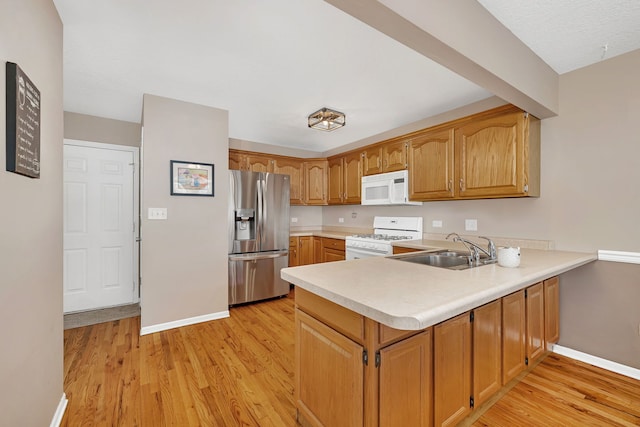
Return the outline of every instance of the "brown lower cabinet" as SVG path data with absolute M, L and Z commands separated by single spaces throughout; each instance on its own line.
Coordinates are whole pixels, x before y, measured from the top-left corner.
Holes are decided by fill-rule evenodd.
M 296 365 L 295 396 L 299 422 L 304 426 L 441 426 L 456 425 L 527 368 L 526 361 L 540 357 L 538 341 L 542 343 L 542 355 L 546 350 L 544 332 L 557 326 L 557 278 L 551 278 L 546 286 L 542 282 L 496 300 L 421 331 L 404 331 L 391 328 L 356 313 L 300 288 L 296 289 Z
M 433 400 L 431 385 L 433 372 L 432 363 L 432 334 L 430 328 L 418 334 L 386 347 L 380 350 L 379 393 L 379 426 L 408 426 L 425 427 L 431 425 Z
M 345 259 L 345 241 L 341 239 L 328 238 L 313 236 L 291 236 L 289 243 L 289 267 L 306 265 L 315 263 L 337 261 Z
M 472 333 L 470 317 L 470 313 L 465 313 L 454 318 L 434 326 L 434 425 L 443 426 L 454 426 L 471 412 L 470 402 L 472 390 L 472 356 L 471 352 L 472 340 Z

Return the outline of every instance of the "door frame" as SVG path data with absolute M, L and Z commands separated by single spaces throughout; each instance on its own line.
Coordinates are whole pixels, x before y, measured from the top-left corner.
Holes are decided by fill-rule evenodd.
M 140 189 L 141 183 L 140 178 L 141 174 L 140 165 L 140 147 L 95 142 L 91 141 L 64 138 L 63 144 L 72 146 L 130 152 L 133 153 L 134 164 L 133 177 L 133 211 L 134 227 L 133 234 L 134 234 L 132 251 L 133 255 L 133 280 L 134 284 L 133 295 L 133 303 L 140 303 L 140 297 L 140 224 L 141 220 L 140 215 Z

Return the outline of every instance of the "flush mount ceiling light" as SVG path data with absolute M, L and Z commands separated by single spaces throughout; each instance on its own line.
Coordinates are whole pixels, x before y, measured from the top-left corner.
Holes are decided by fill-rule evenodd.
M 326 108 L 323 108 L 309 115 L 308 120 L 308 127 L 325 131 L 332 131 L 344 126 L 346 122 L 345 114 L 337 111 Z

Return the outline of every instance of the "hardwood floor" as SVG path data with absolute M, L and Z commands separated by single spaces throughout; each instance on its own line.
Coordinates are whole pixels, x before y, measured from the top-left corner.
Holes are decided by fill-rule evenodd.
M 64 347 L 65 392 L 69 401 L 61 426 L 296 426 L 293 394 L 294 356 L 294 317 L 292 293 L 286 298 L 231 309 L 230 318 L 139 336 L 139 317 L 65 330 Z M 475 422 L 474 426 L 499 426 L 640 425 L 640 382 L 552 354 Z
M 64 336 L 64 389 L 69 401 L 61 426 L 295 426 L 295 408 L 293 399 L 294 327 L 293 298 L 284 298 L 253 305 L 232 308 L 230 318 L 139 336 L 139 317 L 66 330 Z
M 604 370 L 587 364 L 551 353 L 472 425 L 477 427 L 486 426 L 635 426 L 640 425 L 640 381 Z

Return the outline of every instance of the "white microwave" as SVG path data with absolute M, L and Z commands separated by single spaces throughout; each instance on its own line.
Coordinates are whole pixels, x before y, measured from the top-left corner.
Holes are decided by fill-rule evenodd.
M 408 200 L 408 170 L 398 171 L 372 175 L 362 177 L 361 196 L 361 205 L 421 205 L 421 202 L 413 202 Z

